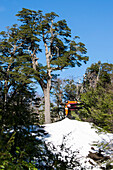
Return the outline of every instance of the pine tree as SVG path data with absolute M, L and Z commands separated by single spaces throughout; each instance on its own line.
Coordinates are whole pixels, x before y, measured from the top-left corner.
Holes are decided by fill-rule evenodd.
M 33 126 L 36 121 L 34 122 L 35 117 L 33 113 L 34 113 L 34 109 L 32 108 L 35 104 L 35 93 L 34 88 L 32 88 L 33 82 L 37 77 L 37 81 L 41 80 L 39 76 L 43 77 L 47 75 L 45 71 L 45 67 L 34 64 L 36 64 L 35 52 L 39 46 L 37 43 L 39 39 L 34 39 L 32 31 L 28 34 L 21 24 L 20 28 L 16 25 L 14 25 L 5 32 L 4 31 L 0 33 L 0 94 L 0 138 L 1 136 L 0 145 L 0 169 L 36 169 L 40 168 L 45 169 L 51 169 L 54 165 L 55 167 L 65 165 L 67 164 L 62 161 L 58 159 L 58 155 L 54 155 L 48 150 L 46 145 L 39 138 L 40 134 L 42 135 L 44 132 L 44 130 L 38 126 L 38 129 Z M 36 49 L 32 49 L 35 45 Z M 33 27 L 30 25 L 31 29 Z M 45 78 L 44 82 L 46 80 L 46 76 Z M 35 157 L 37 159 L 35 162 Z
M 86 73 L 86 78 L 84 82 L 83 82 L 85 86 L 85 90 L 83 94 L 81 94 L 81 100 L 86 104 L 90 111 L 90 114 L 84 112 L 84 111 L 85 110 L 81 111 L 81 118 L 82 116 L 86 118 L 86 120 L 89 120 L 93 122 L 97 125 L 107 130 L 112 132 L 113 130 L 112 126 L 113 120 L 113 100 L 112 102 L 113 97 L 113 93 L 112 89 L 113 85 L 112 84 L 113 68 L 113 64 L 105 63 L 101 63 L 101 65 L 98 64 L 100 63 L 94 63 L 96 64 L 92 64 L 91 67 L 87 68 Z
M 52 72 L 59 70 L 61 70 L 68 67 L 75 67 L 75 65 L 80 66 L 82 61 L 85 63 L 88 61 L 88 57 L 86 56 L 85 55 L 87 51 L 84 44 L 80 42 L 77 42 L 76 39 L 80 37 L 75 37 L 72 41 L 71 35 L 71 31 L 67 24 L 65 20 L 60 20 L 56 22 L 56 18 L 59 16 L 53 12 L 49 13 L 44 14 L 43 16 L 42 11 L 38 11 L 38 12 L 31 10 L 23 8 L 21 11 L 19 11 L 17 15 L 22 23 L 20 27 L 20 31 L 22 36 L 22 43 L 24 40 L 24 46 L 28 53 L 30 54 L 32 62 L 32 66 L 36 72 L 35 73 L 35 79 L 37 80 L 41 87 L 43 91 L 45 100 L 45 123 L 49 123 L 51 122 L 50 115 L 50 98 L 51 82 L 53 77 Z M 43 54 L 45 57 L 45 65 L 42 63 L 38 63 L 38 58 L 36 54 L 41 51 L 39 44 L 40 44 L 43 43 L 44 47 L 45 54 Z
M 1 37 L 0 44 L 0 135 L 1 139 L 0 144 L 0 168 L 7 169 L 21 169 L 35 167 L 30 163 L 33 159 L 32 155 L 28 155 L 31 153 L 30 144 L 33 152 L 34 148 L 34 144 L 37 141 L 34 138 L 34 143 L 31 143 L 30 140 L 33 140 L 34 137 L 30 134 L 30 126 L 34 124 L 34 120 L 33 109 L 30 104 L 34 102 L 35 93 L 34 90 L 31 86 L 32 82 L 31 77 L 32 79 L 32 70 L 31 65 L 29 61 L 30 60 L 29 56 L 22 47 L 23 43 L 20 41 L 19 30 L 16 24 L 12 28 L 8 28 L 7 32 L 0 32 Z M 22 143 L 27 144 L 26 147 Z M 28 160 L 30 156 L 31 160 Z

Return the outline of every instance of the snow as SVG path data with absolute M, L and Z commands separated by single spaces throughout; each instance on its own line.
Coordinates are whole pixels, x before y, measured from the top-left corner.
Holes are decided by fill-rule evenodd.
M 61 152 L 62 155 L 65 159 L 65 157 L 67 153 L 64 148 L 63 151 L 61 148 L 62 144 L 67 148 L 68 152 L 71 151 L 76 153 L 76 158 L 80 163 L 82 167 L 88 169 L 92 169 L 92 165 L 93 166 L 93 169 L 99 169 L 99 167 L 96 162 L 87 157 L 89 153 L 89 151 L 94 152 L 95 150 L 95 152 L 99 150 L 99 148 L 104 150 L 104 154 L 106 155 L 110 155 L 112 160 L 113 158 L 113 134 L 103 132 L 99 133 L 96 131 L 98 131 L 96 128 L 92 127 L 92 124 L 87 122 L 83 122 L 75 120 L 71 120 L 67 118 L 66 118 L 61 121 L 49 124 L 44 125 L 45 127 L 44 126 L 45 131 L 47 131 L 49 135 L 48 135 L 43 139 L 47 142 L 45 143 L 52 143 L 56 149 L 56 151 L 53 150 L 53 152 L 57 153 Z M 109 143 L 109 149 L 104 149 L 102 143 L 106 144 L 107 147 Z M 89 160 L 90 160 L 94 165 L 89 164 Z M 93 146 L 93 151 L 92 149 Z

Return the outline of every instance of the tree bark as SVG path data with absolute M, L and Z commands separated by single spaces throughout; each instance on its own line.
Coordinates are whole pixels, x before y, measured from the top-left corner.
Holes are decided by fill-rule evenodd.
M 48 80 L 47 84 L 47 88 L 44 89 L 44 93 L 45 107 L 45 113 L 44 111 L 45 117 L 45 123 L 48 124 L 46 123 L 51 123 L 50 109 L 50 88 L 51 80 Z
M 44 91 L 45 106 L 45 114 L 44 112 L 45 116 L 45 123 L 51 123 L 50 108 L 50 95 L 51 81 L 52 76 L 51 75 L 50 60 L 50 55 L 51 57 L 50 50 L 48 48 L 47 44 L 45 40 L 44 36 L 43 34 L 43 38 L 45 49 L 46 60 L 47 66 L 47 80 L 46 89 L 45 87 L 43 91 Z

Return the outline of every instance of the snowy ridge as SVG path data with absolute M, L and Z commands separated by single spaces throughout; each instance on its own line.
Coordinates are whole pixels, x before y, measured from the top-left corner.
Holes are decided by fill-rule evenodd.
M 97 133 L 97 129 L 93 128 L 92 129 L 92 124 L 87 122 L 83 122 L 75 120 L 71 120 L 67 118 L 64 119 L 64 120 L 50 124 L 46 124 L 44 129 L 50 134 L 46 137 L 45 138 L 46 143 L 52 143 L 56 149 L 54 152 L 59 153 L 60 152 L 64 158 L 64 160 L 67 153 L 66 150 L 67 148 L 68 152 L 70 155 L 75 152 L 76 160 L 80 163 L 82 168 L 89 169 L 100 169 L 100 165 L 92 159 L 88 158 L 89 151 L 94 152 L 99 151 L 97 150 L 101 149 L 103 150 L 103 154 L 110 157 L 113 161 L 113 134 L 101 132 L 102 133 Z M 102 147 L 104 146 L 100 144 L 103 144 L 108 147 L 107 150 Z M 64 146 L 65 149 L 61 149 L 62 147 L 60 146 Z M 75 169 L 80 169 L 76 167 Z M 104 167 L 104 162 L 103 165 Z

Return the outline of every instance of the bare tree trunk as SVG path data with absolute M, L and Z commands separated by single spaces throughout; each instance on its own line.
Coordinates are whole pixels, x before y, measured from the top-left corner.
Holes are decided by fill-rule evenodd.
M 50 109 L 50 88 L 51 80 L 48 80 L 47 84 L 47 88 L 45 90 L 44 88 L 44 93 L 45 107 L 45 113 L 44 111 L 45 117 L 45 123 L 51 123 Z
M 44 91 L 45 106 L 45 114 L 44 112 L 45 116 L 45 123 L 51 123 L 50 108 L 50 95 L 51 81 L 52 76 L 51 75 L 50 60 L 50 58 L 51 54 L 49 53 L 51 53 L 48 48 L 47 44 L 44 37 L 43 38 L 45 49 L 46 60 L 47 66 L 47 82 L 46 89 L 45 87 L 43 91 Z

